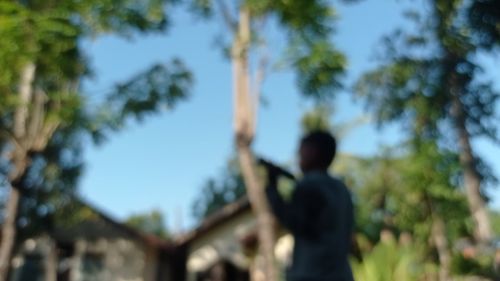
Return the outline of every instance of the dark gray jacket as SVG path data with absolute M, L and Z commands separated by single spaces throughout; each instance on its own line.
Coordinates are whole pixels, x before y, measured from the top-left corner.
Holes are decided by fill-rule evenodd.
M 295 243 L 292 263 L 287 273 L 287 281 L 352 281 L 353 279 L 348 259 L 354 222 L 353 209 L 350 193 L 342 182 L 323 172 L 312 172 L 307 174 L 297 184 L 290 201 L 284 201 L 274 185 L 267 188 L 267 196 L 273 211 L 278 220 L 291 232 L 294 237 Z

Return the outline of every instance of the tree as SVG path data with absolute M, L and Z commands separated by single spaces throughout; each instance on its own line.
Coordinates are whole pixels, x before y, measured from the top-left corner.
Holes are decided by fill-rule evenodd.
M 164 223 L 164 217 L 160 210 L 154 210 L 141 214 L 135 214 L 130 216 L 125 220 L 126 224 L 143 232 L 150 234 L 152 234 L 165 239 L 169 237 L 168 231 Z
M 421 121 L 411 125 L 408 140 L 394 147 L 382 148 L 380 153 L 372 157 L 359 157 L 351 155 L 339 154 L 332 170 L 345 181 L 353 194 L 357 212 L 356 236 L 367 238 L 372 246 L 381 243 L 380 239 L 387 232 L 412 236 L 414 244 L 421 250 L 410 255 L 417 255 L 428 264 L 439 264 L 441 280 L 450 280 L 451 248 L 448 240 L 454 241 L 466 232 L 467 221 L 463 219 L 467 215 L 465 198 L 457 189 L 458 167 L 456 153 L 437 146 L 434 123 L 425 121 L 428 106 L 422 106 L 414 110 L 413 118 Z M 334 126 L 330 124 L 331 109 L 320 106 L 305 114 L 302 123 L 305 131 L 320 129 L 325 130 L 332 130 L 342 135 L 360 120 Z M 374 278 L 384 270 L 373 272 L 374 261 L 369 254 L 358 266 L 358 271 L 364 270 Z M 413 103 L 421 105 L 429 101 L 415 99 Z M 434 251 L 438 252 L 439 260 L 434 259 Z M 370 252 L 370 245 L 362 250 Z M 374 248 L 386 247 L 380 244 Z
M 468 9 L 468 20 L 474 33 L 471 34 L 478 43 L 480 47 L 489 50 L 500 45 L 500 28 L 497 23 L 500 22 L 500 2 L 493 0 L 474 0 Z
M 497 212 L 493 211 L 491 215 L 492 219 L 492 224 L 494 232 L 496 236 L 500 236 L 500 212 L 496 211 Z
M 363 262 L 353 262 L 353 273 L 356 280 L 373 281 L 398 280 L 405 281 L 422 280 L 425 273 L 424 269 L 425 267 L 418 255 L 418 249 L 409 245 L 398 245 L 394 239 L 388 241 L 384 241 L 377 245 L 369 252 L 364 254 Z
M 301 124 L 302 130 L 304 134 L 317 130 L 329 131 L 337 138 L 337 142 L 341 142 L 346 136 L 349 133 L 354 129 L 367 122 L 366 116 L 362 115 L 351 120 L 342 123 L 336 122 L 332 122 L 332 118 L 334 117 L 335 113 L 335 108 L 328 104 L 323 103 L 319 103 L 304 113 L 301 119 Z
M 397 146 L 385 149 L 379 155 L 364 158 L 340 155 L 335 168 L 336 174 L 342 177 L 353 193 L 356 210 L 356 230 L 357 236 L 367 240 L 370 245 L 364 247 L 363 251 L 370 251 L 371 245 L 377 245 L 385 233 L 389 232 L 395 235 L 409 235 L 412 239 L 412 244 L 419 248 L 418 255 L 429 264 L 438 264 L 441 274 L 440 280 L 449 280 L 452 243 L 467 234 L 468 221 L 463 218 L 467 216 L 466 199 L 457 187 L 457 183 L 452 179 L 457 178 L 456 154 L 439 150 L 433 143 L 422 143 L 416 151 L 413 142 L 405 142 Z M 438 261 L 434 253 L 438 254 Z
M 195 201 L 192 207 L 193 209 L 193 214 L 196 219 L 200 221 L 209 216 L 218 210 L 219 210 L 228 204 L 232 203 L 245 196 L 245 189 L 244 182 L 236 159 L 234 158 L 227 162 L 227 166 L 222 174 L 217 178 L 209 178 L 203 187 L 199 197 Z
M 301 123 L 302 131 L 305 133 L 314 131 L 318 130 L 327 131 L 331 131 L 334 129 L 331 123 L 330 119 L 333 113 L 332 108 L 324 105 L 320 105 L 315 107 L 311 110 L 306 112 L 302 117 Z
M 468 204 L 474 224 L 474 236 L 478 242 L 488 242 L 492 237 L 492 233 L 483 191 L 487 187 L 489 174 L 484 163 L 475 152 L 471 142 L 476 136 L 483 136 L 497 141 L 495 114 L 495 107 L 498 96 L 489 81 L 485 82 L 477 79 L 482 67 L 473 59 L 478 50 L 471 35 L 471 28 L 467 21 L 461 20 L 461 15 L 465 14 L 466 2 L 457 0 L 453 1 L 434 0 L 428 2 L 431 8 L 431 13 L 424 21 L 418 13 L 412 12 L 406 15 L 417 24 L 418 31 L 414 34 L 406 34 L 399 30 L 392 37 L 386 38 L 387 48 L 383 65 L 376 70 L 365 75 L 358 85 L 358 91 L 366 94 L 371 105 L 379 121 L 405 120 L 410 128 L 424 124 L 432 129 L 421 132 L 434 137 L 439 147 L 448 146 L 458 153 L 462 176 L 462 182 L 467 196 Z
M 415 147 L 407 162 L 402 165 L 401 172 L 403 176 L 403 183 L 407 184 L 406 196 L 401 198 L 400 213 L 394 217 L 399 226 L 414 234 L 423 246 L 429 240 L 437 253 L 438 261 L 431 260 L 439 265 L 439 280 L 451 280 L 451 260 L 452 256 L 451 249 L 454 241 L 469 234 L 467 230 L 467 207 L 465 197 L 459 191 L 456 179 L 458 174 L 456 153 L 439 148 L 433 140 L 419 140 L 411 145 Z M 427 255 L 432 256 L 428 250 Z
M 20 241 L 33 236 L 44 232 L 49 233 L 53 231 L 56 223 L 54 219 L 56 212 L 72 201 L 79 177 L 83 166 L 82 151 L 82 140 L 74 129 L 70 127 L 62 129 L 62 127 L 56 131 L 47 145 L 42 152 L 38 152 L 30 156 L 31 162 L 21 180 L 19 186 L 21 193 L 17 217 L 18 229 L 16 240 Z
M 391 108 L 381 104 L 375 106 L 376 116 L 380 123 L 389 120 L 401 112 L 411 112 L 405 119 L 409 140 L 403 145 L 402 156 L 392 160 L 392 185 L 387 185 L 386 177 L 382 177 L 382 186 L 392 186 L 396 188 L 392 190 L 388 189 L 383 198 L 384 205 L 392 204 L 384 219 L 389 221 L 400 231 L 406 231 L 416 236 L 421 244 L 425 245 L 429 239 L 438 253 L 440 268 L 440 280 L 450 280 L 450 271 L 451 255 L 449 243 L 449 237 L 453 237 L 450 232 L 457 227 L 464 228 L 463 212 L 459 212 L 463 197 L 457 190 L 457 165 L 458 159 L 455 153 L 438 145 L 440 134 L 436 119 L 434 97 L 430 97 L 420 92 L 427 85 L 421 84 L 417 80 L 414 88 L 407 89 L 406 73 L 398 66 L 393 69 L 385 69 L 368 74 L 358 85 L 358 91 L 372 100 L 375 95 L 380 95 L 380 81 L 386 84 L 384 90 L 391 88 L 387 95 L 399 94 L 405 95 L 406 99 L 402 102 L 394 102 Z M 394 96 L 387 96 L 383 91 L 383 98 L 390 99 Z M 411 63 L 402 67 L 412 67 Z M 375 91 L 370 90 L 373 85 Z
M 193 214 L 199 221 L 228 204 L 232 203 L 241 198 L 245 195 L 245 189 L 244 182 L 237 159 L 235 156 L 229 160 L 223 172 L 219 177 L 208 179 L 202 189 L 201 196 L 193 203 Z M 305 133 L 316 130 L 322 130 L 333 131 L 338 136 L 342 137 L 355 126 L 359 124 L 362 120 L 358 119 L 341 124 L 332 125 L 330 120 L 333 114 L 333 109 L 329 106 L 324 104 L 315 106 L 310 110 L 304 113 L 301 122 L 301 127 Z M 340 156 L 344 159 L 344 154 Z
M 48 163 L 49 144 L 59 131 L 71 127 L 81 135 L 86 132 L 100 138 L 107 132 L 120 128 L 126 118 L 132 114 L 140 117 L 149 112 L 155 112 L 162 104 L 171 106 L 186 96 L 187 87 L 191 81 L 191 77 L 182 64 L 174 61 L 171 67 L 156 66 L 135 80 L 119 86 L 99 110 L 85 106 L 85 99 L 79 90 L 79 80 L 90 72 L 78 43 L 84 36 L 94 36 L 104 33 L 113 33 L 131 36 L 134 32 L 163 31 L 168 24 L 164 7 L 171 1 L 141 1 L 140 6 L 135 0 L 121 1 L 63 1 L 0 1 L 0 32 L 4 39 L 0 44 L 0 62 L 11 66 L 0 73 L 0 88 L 2 92 L 0 103 L 0 145 L 2 156 L 3 176 L 8 182 L 9 194 L 4 210 L 4 220 L 2 228 L 2 243 L 0 247 L 0 280 L 6 280 L 10 259 L 15 242 L 17 215 L 24 185 L 31 178 L 41 178 L 30 174 L 47 170 L 38 167 L 46 166 L 44 162 Z
M 278 280 L 273 256 L 275 236 L 273 225 L 274 221 L 265 197 L 262 184 L 257 175 L 254 156 L 251 147 L 255 136 L 257 116 L 260 102 L 260 87 L 265 75 L 269 58 L 265 54 L 256 59 L 253 56 L 263 50 L 268 43 L 269 36 L 264 29 L 266 22 L 274 21 L 287 37 L 290 48 L 285 52 L 284 64 L 292 67 L 297 73 L 297 82 L 304 95 L 311 97 L 327 97 L 340 87 L 339 76 L 344 71 L 345 57 L 331 45 L 330 38 L 334 16 L 333 10 L 327 1 L 317 0 L 282 1 L 260 0 L 225 1 L 221 0 L 208 1 L 198 0 L 193 2 L 195 9 L 205 15 L 216 13 L 223 21 L 230 35 L 229 42 L 230 58 L 233 68 L 234 124 L 235 142 L 241 169 L 250 202 L 257 219 L 260 252 L 263 259 L 263 279 L 270 281 Z
M 19 57 L 12 65 L 15 69 L 6 73 L 10 73 L 2 88 L 5 90 L 2 97 L 10 107 L 6 107 L 2 112 L 1 121 L 3 147 L 7 153 L 9 165 L 5 176 L 12 187 L 4 212 L 5 219 L 2 229 L 2 243 L 0 247 L 0 279 L 5 281 L 16 234 L 15 224 L 17 217 L 18 205 L 21 197 L 19 185 L 28 166 L 29 155 L 42 150 L 45 146 L 61 120 L 58 115 L 62 113 L 62 106 L 69 106 L 68 102 L 76 102 L 68 95 L 75 90 L 70 86 L 78 71 L 74 67 L 77 63 L 72 63 L 70 68 L 63 66 L 57 69 L 46 67 L 47 76 L 36 81 L 44 88 L 33 89 L 36 65 L 30 59 L 35 51 L 35 46 L 48 52 L 54 52 L 54 50 L 45 46 L 44 42 L 39 42 L 32 36 L 24 42 L 25 46 L 18 54 L 4 54 Z M 78 60 L 78 54 L 74 51 L 75 47 L 71 43 L 72 37 L 78 32 L 66 23 L 41 17 L 39 19 L 40 36 L 45 39 L 51 35 L 58 34 L 60 41 L 54 44 L 59 50 L 63 60 Z M 6 17 L 7 22 L 22 19 L 20 24 L 12 27 L 12 32 L 16 32 L 16 28 L 25 25 L 25 30 L 32 32 L 31 23 L 26 23 L 30 14 L 28 8 L 14 2 L 8 3 L 2 2 L 2 17 Z M 52 98 L 55 103 L 47 104 L 52 116 L 45 116 L 46 100 Z M 65 33 L 60 30 L 56 30 L 52 33 L 47 29 L 50 24 L 60 28 L 66 28 Z M 65 86 L 65 95 L 60 93 Z M 62 74 L 57 75 L 54 70 L 58 71 Z M 46 93 L 46 89 L 52 92 L 50 94 Z M 22 34 L 26 37 L 30 34 Z

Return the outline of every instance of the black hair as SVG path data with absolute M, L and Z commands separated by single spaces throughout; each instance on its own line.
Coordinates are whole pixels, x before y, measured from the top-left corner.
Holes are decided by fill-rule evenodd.
M 336 140 L 333 135 L 326 131 L 314 131 L 309 133 L 302 138 L 301 144 L 306 144 L 315 146 L 318 150 L 320 159 L 319 158 L 320 164 L 323 168 L 328 168 L 333 161 L 336 155 L 337 144 Z

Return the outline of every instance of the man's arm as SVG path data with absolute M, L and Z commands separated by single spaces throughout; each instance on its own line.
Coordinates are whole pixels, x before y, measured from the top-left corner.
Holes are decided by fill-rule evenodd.
M 298 183 L 294 191 L 290 202 L 285 202 L 277 190 L 277 181 L 271 181 L 270 179 L 269 186 L 266 191 L 268 200 L 275 215 L 280 222 L 282 224 L 294 234 L 306 237 L 314 237 L 318 231 L 317 220 L 321 213 L 324 206 L 324 199 L 321 195 L 318 188 L 315 187 L 313 183 L 304 182 L 304 181 Z

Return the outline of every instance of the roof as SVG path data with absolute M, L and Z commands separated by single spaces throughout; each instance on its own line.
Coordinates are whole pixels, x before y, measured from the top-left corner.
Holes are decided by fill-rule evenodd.
M 88 202 L 81 198 L 74 197 L 75 202 L 87 207 L 94 213 L 102 220 L 107 223 L 118 229 L 139 240 L 150 246 L 161 249 L 166 250 L 170 250 L 175 247 L 173 242 L 162 238 L 152 234 L 145 233 L 122 222 L 116 220 L 104 212 Z
M 243 213 L 247 211 L 251 210 L 250 202 L 247 196 L 243 196 L 243 197 L 233 203 L 226 205 L 217 211 L 213 214 L 204 219 L 198 227 L 184 235 L 176 239 L 176 244 L 180 246 L 184 245 L 198 238 L 226 221 Z
M 226 205 L 217 211 L 213 214 L 204 219 L 198 227 L 177 239 L 175 243 L 180 246 L 184 245 L 206 233 L 225 222 L 225 221 L 234 217 L 246 211 L 251 210 L 251 205 L 248 196 L 245 196 L 234 202 Z M 290 178 L 295 178 L 293 174 L 285 169 L 282 168 L 269 161 L 260 158 L 259 162 L 260 161 L 265 163 L 265 165 L 272 165 L 276 168 L 280 169 L 282 174 Z
M 171 253 L 177 249 L 187 245 L 189 243 L 219 226 L 228 220 L 252 209 L 247 195 L 243 197 L 236 201 L 226 205 L 214 213 L 203 220 L 199 226 L 174 240 L 168 240 L 152 234 L 145 233 L 141 231 L 115 219 L 97 207 L 80 197 L 73 197 L 72 199 L 74 203 L 90 209 L 92 213 L 96 215 L 99 219 L 136 239 L 141 241 L 147 245 L 159 249 L 164 250 Z M 57 230 L 53 235 L 58 235 Z M 62 230 L 62 232 L 67 232 L 66 230 Z M 64 213 L 66 211 L 60 210 Z

